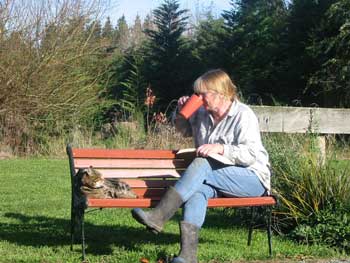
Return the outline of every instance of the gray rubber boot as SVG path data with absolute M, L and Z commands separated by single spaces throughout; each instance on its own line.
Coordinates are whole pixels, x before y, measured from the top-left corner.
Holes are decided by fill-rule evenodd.
M 132 209 L 132 214 L 133 218 L 137 220 L 140 223 L 146 226 L 148 229 L 157 234 L 157 233 L 161 232 L 166 221 L 168 221 L 175 213 L 182 204 L 183 202 L 180 196 L 174 187 L 170 187 L 155 208 L 151 210 L 146 212 L 139 208 Z
M 198 244 L 199 228 L 198 227 L 192 224 L 182 221 L 180 224 L 181 243 L 179 255 L 172 260 L 171 263 L 197 263 L 197 252 Z

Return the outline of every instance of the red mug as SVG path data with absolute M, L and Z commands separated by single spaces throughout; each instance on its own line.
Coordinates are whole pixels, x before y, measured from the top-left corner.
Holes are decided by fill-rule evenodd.
M 179 113 L 186 119 L 189 119 L 192 115 L 195 112 L 203 105 L 203 101 L 201 97 L 196 94 L 193 94 L 186 102 L 181 109 Z

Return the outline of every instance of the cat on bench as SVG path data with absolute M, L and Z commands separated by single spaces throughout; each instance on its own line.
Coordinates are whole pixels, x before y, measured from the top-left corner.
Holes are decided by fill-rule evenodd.
M 79 185 L 79 188 L 82 194 L 89 198 L 101 199 L 116 198 L 137 198 L 137 195 L 133 192 L 128 184 L 115 178 L 111 179 L 103 178 L 100 172 L 99 173 L 95 168 L 90 167 L 86 169 L 79 169 L 76 175 L 76 178 Z

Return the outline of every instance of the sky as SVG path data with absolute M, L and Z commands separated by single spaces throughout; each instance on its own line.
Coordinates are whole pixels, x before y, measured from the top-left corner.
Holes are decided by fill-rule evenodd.
M 146 15 L 150 13 L 150 11 L 155 9 L 160 6 L 163 2 L 163 0 L 110 0 L 111 6 L 105 15 L 110 17 L 113 24 L 116 24 L 117 19 L 124 15 L 128 24 L 133 24 L 133 23 L 137 14 L 140 16 L 143 21 Z M 203 11 L 202 10 L 208 7 L 212 4 L 214 16 L 219 16 L 223 10 L 230 10 L 230 0 L 178 0 L 180 5 L 180 9 L 189 9 L 193 15 L 199 12 L 195 10 Z

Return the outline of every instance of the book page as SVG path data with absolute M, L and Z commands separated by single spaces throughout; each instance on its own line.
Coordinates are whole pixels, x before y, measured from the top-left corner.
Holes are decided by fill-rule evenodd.
M 194 148 L 188 148 L 186 149 L 179 149 L 181 150 L 177 151 L 176 156 L 177 158 L 181 158 L 187 160 L 187 161 L 191 161 L 198 156 L 196 154 L 196 149 Z
M 181 149 L 176 153 L 177 157 L 185 159 L 194 159 L 196 156 L 196 148 L 184 148 L 186 149 Z M 233 162 L 224 156 L 219 154 L 213 153 L 208 155 L 210 156 L 209 157 L 214 159 L 224 164 L 229 165 L 234 165 L 234 162 Z
M 196 148 L 184 148 L 186 149 L 181 149 L 176 152 L 176 155 L 187 153 L 191 153 L 195 152 L 194 153 L 196 152 Z
M 208 155 L 210 156 L 209 157 L 214 159 L 224 164 L 229 165 L 234 165 L 234 161 L 233 163 L 231 160 L 224 156 L 219 154 L 213 153 Z

